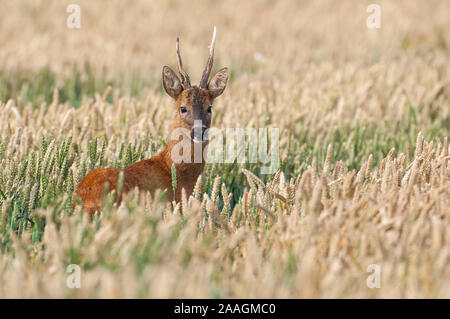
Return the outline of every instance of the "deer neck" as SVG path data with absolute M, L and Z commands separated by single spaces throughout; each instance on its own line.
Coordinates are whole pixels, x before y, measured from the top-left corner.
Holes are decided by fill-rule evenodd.
M 175 166 L 178 179 L 179 178 L 196 178 L 202 173 L 206 160 L 204 156 L 208 142 L 196 143 L 189 138 L 184 137 L 179 140 L 169 140 L 169 141 L 166 147 L 160 154 L 166 166 L 166 168 L 170 173 L 173 163 Z

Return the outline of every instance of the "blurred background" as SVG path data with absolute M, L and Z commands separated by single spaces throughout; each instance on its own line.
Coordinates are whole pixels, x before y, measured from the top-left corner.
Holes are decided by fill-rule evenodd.
M 450 2 L 437 0 L 425 1 L 376 1 L 381 7 L 381 29 L 369 29 L 366 25 L 368 14 L 365 8 L 374 1 L 328 1 L 278 1 L 274 0 L 252 1 L 201 1 L 197 0 L 183 1 L 90 1 L 23 0 L 19 1 L 1 1 L 0 6 L 0 71 L 3 77 L 9 77 L 13 74 L 26 72 L 35 73 L 47 67 L 59 81 L 72 75 L 74 66 L 81 69 L 88 67 L 95 77 L 104 76 L 107 81 L 122 82 L 125 89 L 130 89 L 133 81 L 144 81 L 147 86 L 159 86 L 162 65 L 176 66 L 175 51 L 175 39 L 179 35 L 185 67 L 194 81 L 198 81 L 206 60 L 213 26 L 218 26 L 215 69 L 225 66 L 231 67 L 233 79 L 252 77 L 285 79 L 295 74 L 303 78 L 308 77 L 306 66 L 311 63 L 316 64 L 328 63 L 334 67 L 350 62 L 361 64 L 375 64 L 387 59 L 400 59 L 408 55 L 425 57 L 426 63 L 433 64 L 435 59 L 447 58 L 450 40 L 449 23 Z M 69 29 L 66 25 L 67 16 L 66 7 L 72 3 L 80 4 L 81 12 L 81 29 Z

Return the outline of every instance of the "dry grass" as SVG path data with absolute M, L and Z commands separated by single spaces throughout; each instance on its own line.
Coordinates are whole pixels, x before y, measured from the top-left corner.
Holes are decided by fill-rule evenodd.
M 82 1 L 82 30 L 65 29 L 66 3 L 58 1 L 21 1 L 0 3 L 0 58 L 0 69 L 6 77 L 33 74 L 48 66 L 55 75 L 55 92 L 47 104 L 33 95 L 25 100 L 24 88 L 8 88 L 11 99 L 0 102 L 0 191 L 0 297 L 375 297 L 426 298 L 450 297 L 450 161 L 448 140 L 450 116 L 449 35 L 447 31 L 449 3 L 445 1 L 382 1 L 382 27 L 378 30 L 367 30 L 365 4 L 357 1 L 333 2 L 262 1 L 257 3 L 192 1 L 134 2 L 132 6 L 119 1 L 108 3 Z M 155 154 L 165 145 L 174 111 L 159 85 L 162 65 L 175 65 L 174 38 L 180 34 L 184 63 L 194 79 L 199 79 L 207 54 L 207 46 L 213 23 L 218 27 L 216 68 L 231 66 L 232 80 L 223 96 L 216 101 L 213 124 L 217 127 L 280 127 L 280 171 L 272 176 L 259 176 L 257 165 L 209 165 L 193 197 L 183 199 L 184 213 L 147 195 L 132 193 L 119 208 L 107 201 L 102 216 L 90 224 L 77 209 L 71 212 L 72 192 L 81 178 L 92 168 L 106 166 L 121 167 Z M 94 75 L 104 74 L 107 80 L 122 86 L 84 96 L 78 109 L 58 94 L 64 82 L 73 72 L 72 66 L 88 62 Z M 72 263 L 82 266 L 82 288 L 66 288 L 66 266 Z M 378 264 L 382 271 L 381 289 L 369 289 L 366 284 L 368 265 Z M 130 96 L 130 87 L 134 82 L 147 83 L 138 96 Z

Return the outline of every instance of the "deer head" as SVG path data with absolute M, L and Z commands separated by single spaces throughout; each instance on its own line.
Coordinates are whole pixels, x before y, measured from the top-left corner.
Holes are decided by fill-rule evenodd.
M 179 39 L 176 40 L 176 50 L 178 61 L 178 70 L 181 77 L 181 81 L 170 67 L 164 66 L 162 71 L 163 85 L 166 92 L 174 99 L 177 111 L 174 128 L 184 128 L 191 132 L 190 137 L 195 142 L 205 142 L 207 139 L 205 132 L 210 127 L 213 109 L 212 104 L 215 98 L 222 94 L 225 89 L 228 78 L 228 67 L 221 68 L 208 82 L 213 63 L 216 32 L 215 26 L 210 47 L 209 57 L 202 76 L 199 86 L 191 86 L 190 80 L 188 74 L 184 71 L 179 46 Z

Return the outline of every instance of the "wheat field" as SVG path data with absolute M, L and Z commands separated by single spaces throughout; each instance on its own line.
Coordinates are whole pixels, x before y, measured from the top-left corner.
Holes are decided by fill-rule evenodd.
M 360 1 L 175 1 L 77 1 L 81 9 L 81 29 L 66 28 L 68 1 L 19 1 L 0 2 L 0 207 L 0 298 L 450 298 L 450 147 L 447 140 L 450 129 L 450 34 L 448 30 L 449 1 L 377 1 L 381 8 L 381 29 L 369 29 L 366 25 L 368 3 Z M 164 190 L 153 196 L 132 191 L 118 208 L 109 195 L 105 196 L 103 212 L 91 222 L 78 205 L 72 210 L 76 186 L 89 170 L 101 167 L 124 167 L 158 153 L 166 146 L 175 109 L 162 87 L 161 71 L 164 64 L 176 68 L 175 38 L 180 37 L 184 66 L 197 84 L 208 54 L 208 46 L 213 26 L 218 26 L 214 71 L 224 66 L 230 67 L 231 77 L 224 94 L 214 103 L 213 126 L 219 128 L 280 128 L 280 166 L 276 174 L 261 174 L 259 163 L 209 163 L 197 183 L 194 194 L 178 203 L 162 201 Z M 81 268 L 81 288 L 69 288 L 67 267 L 73 263 Z M 370 288 L 368 282 L 373 264 L 381 270 L 380 288 Z

